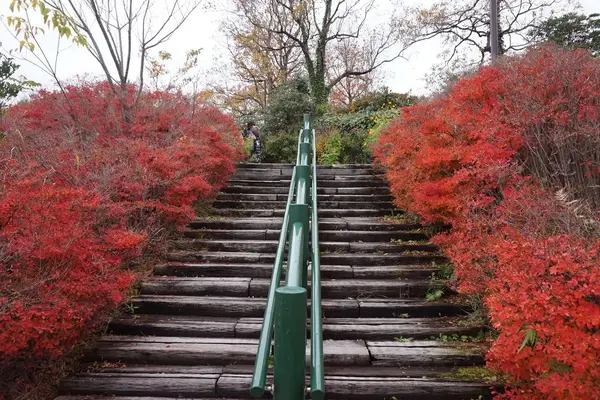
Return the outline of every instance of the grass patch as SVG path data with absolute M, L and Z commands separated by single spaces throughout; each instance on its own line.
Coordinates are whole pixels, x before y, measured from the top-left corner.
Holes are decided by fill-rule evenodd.
M 429 339 L 443 342 L 454 342 L 471 343 L 482 342 L 486 341 L 486 334 L 481 330 L 476 336 L 462 335 L 454 334 L 450 335 L 440 334 L 437 336 L 433 336 Z
M 384 216 L 383 220 L 387 222 L 402 224 L 420 224 L 420 219 L 418 215 L 411 213 L 405 213 L 399 211 L 399 212 Z
M 443 297 L 445 293 L 443 288 L 434 288 L 430 287 L 426 295 L 426 301 L 430 302 L 434 302 L 439 300 Z
M 434 261 L 431 266 L 439 270 L 431 274 L 429 286 L 426 296 L 426 300 L 432 302 L 436 301 L 442 298 L 446 293 L 446 288 L 445 286 L 447 282 L 455 280 L 454 267 L 451 263 L 436 264 Z

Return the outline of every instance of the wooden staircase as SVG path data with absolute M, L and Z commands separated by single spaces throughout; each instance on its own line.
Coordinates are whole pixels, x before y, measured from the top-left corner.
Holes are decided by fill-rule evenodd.
M 249 387 L 269 282 L 293 166 L 280 164 L 249 164 L 241 166 L 215 204 L 215 217 L 195 220 L 174 245 L 165 263 L 155 267 L 155 276 L 141 286 L 141 295 L 133 300 L 135 312 L 112 321 L 107 335 L 86 355 L 87 371 L 62 381 L 59 400 L 71 400 L 115 396 L 120 399 L 154 400 L 172 398 L 205 399 L 250 399 Z M 468 308 L 462 304 L 426 301 L 425 297 L 432 284 L 430 277 L 445 260 L 417 224 L 386 221 L 382 217 L 395 212 L 389 190 L 381 175 L 369 165 L 319 166 L 319 217 L 321 245 L 324 349 L 327 399 L 418 399 L 477 399 L 490 397 L 488 384 L 458 381 L 448 377 L 452 367 L 482 365 L 484 351 L 478 343 L 457 343 L 431 340 L 440 335 L 475 335 L 480 328 L 458 323 Z

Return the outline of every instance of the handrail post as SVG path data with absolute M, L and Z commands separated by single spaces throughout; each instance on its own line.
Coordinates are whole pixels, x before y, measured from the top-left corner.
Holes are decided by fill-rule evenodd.
M 300 143 L 300 166 L 308 166 L 310 162 L 309 160 L 310 156 L 311 149 L 310 148 L 310 143 Z
M 290 208 L 289 241 L 290 245 L 288 257 L 288 268 L 286 278 L 286 286 L 291 284 L 290 278 L 295 279 L 296 274 L 300 274 L 298 286 L 307 287 L 308 272 L 307 267 L 309 251 L 309 241 L 308 243 L 310 223 L 309 222 L 309 208 L 307 204 L 292 204 Z M 296 258 L 296 252 L 299 252 L 301 257 Z M 295 266 L 294 262 L 299 262 L 301 265 Z M 294 270 L 298 267 L 298 271 Z M 297 249 L 295 246 L 299 246 Z
M 304 129 L 309 130 L 309 131 L 312 130 L 312 115 L 308 113 L 306 114 L 304 114 Z
M 309 211 L 308 204 L 291 204 L 289 210 L 289 242 L 288 265 L 286 276 L 286 286 L 276 289 L 275 322 L 275 327 L 274 398 L 279 399 L 300 400 L 304 399 L 306 355 L 307 307 L 307 273 L 306 269 L 307 259 L 307 250 L 306 243 L 309 226 Z M 302 174 L 302 167 L 295 171 Z M 305 191 L 309 189 L 305 187 Z
M 308 199 L 308 195 L 310 192 L 310 167 L 307 165 L 295 166 L 296 172 L 297 181 L 296 190 L 296 204 L 309 204 Z
M 299 400 L 304 400 L 306 345 L 306 329 L 307 289 L 300 287 L 293 287 L 288 286 L 278 288 L 276 292 L 275 323 L 274 377 L 274 399 Z

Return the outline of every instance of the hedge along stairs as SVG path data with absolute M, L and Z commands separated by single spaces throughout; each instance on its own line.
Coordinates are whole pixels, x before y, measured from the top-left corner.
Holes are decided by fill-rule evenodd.
M 273 164 L 242 164 L 214 205 L 216 217 L 195 220 L 180 239 L 176 241 L 166 263 L 155 267 L 155 277 L 142 285 L 141 295 L 133 300 L 134 313 L 112 320 L 108 334 L 86 356 L 88 371 L 62 381 L 59 400 L 81 399 L 85 396 L 114 396 L 130 399 L 194 398 L 199 399 L 250 399 L 249 387 L 269 282 L 292 171 L 291 165 Z M 431 277 L 445 261 L 417 224 L 400 223 L 381 219 L 394 211 L 391 195 L 381 175 L 369 165 L 319 166 L 319 216 L 321 245 L 324 351 L 327 399 L 477 399 L 490 397 L 489 384 L 454 380 L 449 377 L 453 367 L 483 365 L 484 349 L 477 343 L 457 343 L 433 340 L 433 337 L 478 334 L 479 328 L 458 323 L 468 308 L 460 304 L 425 301 L 432 286 Z

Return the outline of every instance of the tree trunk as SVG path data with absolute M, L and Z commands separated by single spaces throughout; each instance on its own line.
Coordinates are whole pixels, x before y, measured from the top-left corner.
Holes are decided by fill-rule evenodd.
M 329 91 L 327 86 L 325 82 L 325 75 L 319 73 L 314 76 L 310 81 L 311 91 L 311 95 L 313 102 L 314 106 L 318 113 L 324 110 L 328 103 Z
M 122 116 L 125 123 L 125 128 L 128 134 L 129 130 L 129 126 L 133 120 L 132 111 L 132 105 L 128 101 L 128 85 L 126 80 L 122 80 L 120 86 L 120 93 L 119 93 Z

